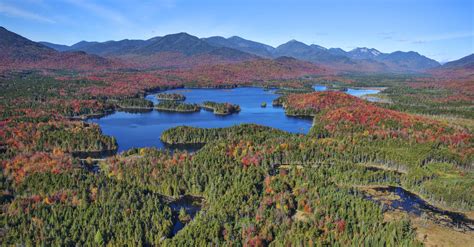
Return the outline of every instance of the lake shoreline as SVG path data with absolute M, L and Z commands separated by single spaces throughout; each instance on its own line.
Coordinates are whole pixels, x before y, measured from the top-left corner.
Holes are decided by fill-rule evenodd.
M 261 86 L 241 85 L 236 85 L 231 87 L 191 87 L 183 86 L 149 89 L 141 97 L 154 103 L 154 107 L 117 107 L 102 114 L 95 114 L 85 115 L 76 119 L 99 125 L 104 134 L 116 137 L 119 147 L 117 152 L 122 152 L 134 147 L 156 147 L 160 149 L 166 148 L 163 142 L 159 141 L 159 134 L 168 128 L 183 125 L 204 128 L 211 128 L 228 127 L 245 123 L 253 123 L 279 129 L 289 133 L 308 134 L 314 123 L 314 117 L 305 115 L 288 113 L 283 107 L 275 106 L 261 108 L 262 101 L 270 102 L 279 97 L 274 91 L 279 89 Z M 226 102 L 239 105 L 243 102 L 242 109 L 238 114 L 220 114 L 212 109 L 211 111 L 215 117 L 211 117 L 200 110 L 176 110 L 157 107 L 159 100 L 155 97 L 157 93 L 172 93 L 183 94 L 186 98 L 185 103 L 198 104 L 206 111 L 202 106 L 203 101 Z M 136 128 L 143 125 L 142 121 L 147 121 L 147 126 L 155 125 L 158 129 L 149 129 L 148 136 L 144 136 L 148 141 L 140 141 L 135 145 L 132 140 L 142 138 L 138 137 L 124 139 L 119 136 L 127 136 L 129 131 L 136 131 L 130 127 Z M 133 126 L 117 123 L 113 124 L 114 114 L 125 117 L 120 121 L 126 121 Z M 114 129 L 108 130 L 101 124 L 105 121 Z M 140 120 L 141 116 L 150 119 L 157 118 L 153 123 L 146 119 Z M 159 112 L 174 114 L 160 117 Z M 159 142 L 153 141 L 152 136 L 156 136 Z M 189 117 L 180 116 L 181 112 Z M 123 141 L 129 143 L 124 146 Z M 146 135 L 144 132 L 139 135 Z

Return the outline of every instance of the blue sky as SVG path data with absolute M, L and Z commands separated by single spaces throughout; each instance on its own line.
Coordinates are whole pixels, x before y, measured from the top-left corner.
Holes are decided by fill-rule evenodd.
M 282 0 L 143 0 L 0 0 L 0 25 L 35 41 L 46 41 L 69 45 L 82 40 L 95 41 L 130 39 L 144 39 L 184 31 L 202 38 L 216 35 L 228 37 L 235 35 L 276 46 L 294 38 L 308 44 L 314 43 L 326 47 L 338 47 L 348 50 L 358 47 L 373 47 L 383 52 L 404 51 L 413 50 L 442 62 L 456 59 L 474 53 L 474 1 L 469 0 Z

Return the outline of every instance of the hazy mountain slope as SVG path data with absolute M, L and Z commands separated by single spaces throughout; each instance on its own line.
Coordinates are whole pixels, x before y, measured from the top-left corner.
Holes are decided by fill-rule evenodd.
M 201 39 L 186 33 L 169 34 L 162 37 L 156 37 L 146 40 L 129 40 L 98 42 L 92 42 L 82 41 L 69 47 L 68 51 L 84 51 L 91 54 L 95 54 L 107 57 L 120 59 L 129 63 L 133 67 L 142 68 L 165 67 L 188 67 L 206 63 L 212 64 L 219 63 L 236 62 L 255 59 L 259 58 L 254 55 L 235 49 L 220 46 L 216 47 Z
M 462 78 L 466 80 L 464 81 L 469 81 L 471 86 L 474 79 L 474 54 L 471 54 L 460 59 L 453 61 L 447 63 L 443 65 L 430 70 L 430 73 L 440 77 L 444 77 L 455 78 L 459 79 Z M 459 82 L 458 79 L 454 81 Z
M 419 53 L 412 51 L 408 52 L 397 51 L 389 54 L 381 54 L 375 58 L 378 61 L 386 63 L 388 66 L 392 67 L 396 70 L 407 71 L 422 71 L 440 66 L 440 64 L 436 61 L 419 54 Z
M 154 42 L 150 43 L 145 46 L 141 47 L 133 53 L 142 54 L 150 54 L 162 52 L 178 52 L 187 55 L 191 55 L 204 53 L 212 51 L 216 48 L 196 37 L 185 33 L 179 33 L 167 35 L 159 39 Z
M 70 49 L 70 46 L 58 44 L 56 44 L 48 42 L 40 41 L 41 42 L 37 42 L 43 45 L 53 49 L 57 51 L 66 51 Z
M 0 27 L 0 69 L 27 69 L 31 68 L 70 69 L 102 69 L 118 65 L 117 63 L 101 57 L 87 54 L 83 52 L 59 52 L 42 44 L 32 41 L 21 36 L 2 27 Z
M 332 48 L 328 49 L 328 52 L 334 55 L 341 56 L 347 56 L 346 51 L 342 50 L 344 49 L 338 48 Z
M 0 57 L 1 61 L 35 61 L 43 59 L 56 53 L 54 49 L 50 48 L 38 43 L 34 42 L 14 33 L 9 31 L 1 26 L 0 29 Z
M 383 63 L 372 60 L 357 60 L 349 58 L 342 49 L 334 49 L 329 50 L 323 47 L 316 45 L 307 45 L 301 42 L 293 40 L 277 47 L 274 53 L 275 56 L 288 56 L 307 61 L 330 68 L 334 71 L 341 72 L 374 72 L 387 71 L 389 68 Z
M 212 45 L 219 47 L 226 47 L 235 49 L 263 57 L 269 58 L 273 56 L 272 52 L 276 49 L 271 46 L 257 42 L 249 40 L 247 40 L 237 36 L 233 36 L 227 39 L 223 37 L 217 36 L 206 38 L 202 39 Z
M 350 59 L 344 56 L 340 56 L 332 54 L 326 49 L 319 46 L 310 46 L 295 40 L 293 40 L 288 42 L 277 47 L 274 53 L 274 56 L 288 56 L 319 64 L 323 64 L 324 63 L 329 64 L 339 62 L 347 63 L 351 63 Z
M 467 69 L 474 70 L 474 54 L 473 54 L 466 56 L 457 60 L 456 60 L 446 63 L 439 68 L 442 69 Z
M 129 61 L 139 66 L 146 67 L 191 67 L 206 64 L 230 63 L 258 59 L 259 57 L 245 52 L 230 48 L 224 47 L 218 47 L 211 45 L 205 41 L 194 36 L 184 33 L 177 33 L 164 36 L 147 42 L 147 44 L 136 49 L 125 53 L 116 57 Z
M 83 41 L 71 46 L 69 50 L 74 51 L 84 51 L 91 54 L 95 54 L 103 56 L 113 56 L 122 54 L 129 53 L 147 44 L 147 42 L 142 40 L 130 40 L 126 39 L 126 40 L 115 41 L 99 42 L 89 42 Z

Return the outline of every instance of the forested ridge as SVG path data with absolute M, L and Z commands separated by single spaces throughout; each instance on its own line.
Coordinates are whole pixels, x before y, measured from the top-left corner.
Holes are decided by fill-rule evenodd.
M 440 84 L 426 78 L 400 77 L 387 78 L 348 76 L 339 78 L 287 79 L 262 81 L 254 84 L 267 87 L 280 86 L 282 96 L 274 103 L 285 108 L 286 114 L 314 118 L 313 126 L 307 135 L 289 133 L 263 126 L 247 124 L 226 128 L 205 129 L 183 126 L 166 130 L 159 138 L 168 144 L 206 144 L 197 152 L 159 150 L 155 148 L 132 149 L 97 161 L 79 158 L 76 154 L 114 151 L 118 148 L 114 138 L 103 135 L 98 125 L 82 122 L 83 118 L 106 114 L 114 110 L 157 107 L 175 110 L 197 110 L 200 106 L 167 100 L 155 105 L 142 98 L 146 93 L 187 86 L 219 86 L 235 84 L 220 84 L 209 79 L 220 74 L 212 74 L 201 81 L 189 81 L 194 70 L 184 72 L 167 74 L 126 72 L 82 75 L 68 72 L 20 72 L 2 74 L 0 78 L 0 133 L 1 191 L 0 238 L 2 245 L 52 245 L 69 246 L 80 245 L 109 246 L 123 245 L 164 246 L 202 245 L 273 246 L 285 245 L 326 246 L 417 246 L 422 244 L 412 217 L 408 215 L 395 219 L 387 219 L 385 206 L 365 198 L 358 188 L 362 186 L 399 186 L 418 195 L 432 205 L 449 210 L 467 213 L 474 211 L 473 139 L 470 90 L 459 90 L 460 81 Z M 200 212 L 172 237 L 174 219 L 169 198 L 178 198 L 184 195 L 203 197 Z M 320 83 L 336 89 L 349 85 L 389 87 L 379 96 L 390 99 L 390 103 L 373 103 L 338 92 L 310 92 L 310 85 Z M 463 96 L 454 101 L 442 93 L 443 89 Z M 441 106 L 445 100 L 452 112 Z M 432 97 L 427 88 L 435 91 Z M 255 83 L 247 80 L 244 85 Z

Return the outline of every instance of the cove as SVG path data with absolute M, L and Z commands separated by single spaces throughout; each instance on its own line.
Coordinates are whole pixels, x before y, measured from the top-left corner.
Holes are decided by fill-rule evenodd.
M 115 137 L 118 144 L 118 152 L 134 148 L 149 147 L 166 148 L 165 144 L 160 141 L 160 137 L 163 131 L 174 127 L 183 125 L 202 128 L 209 128 L 228 127 L 240 124 L 251 123 L 267 126 L 283 130 L 292 133 L 296 133 L 307 134 L 312 125 L 312 120 L 287 116 L 282 108 L 272 106 L 272 101 L 280 96 L 272 90 L 265 90 L 261 88 L 253 87 L 240 87 L 231 89 L 181 89 L 167 90 L 166 93 L 176 93 L 183 94 L 186 98 L 185 103 L 201 103 L 205 101 L 226 102 L 239 105 L 241 109 L 240 113 L 223 116 L 216 115 L 211 112 L 203 110 L 199 112 L 189 113 L 163 112 L 154 110 L 147 112 L 138 112 L 134 113 L 121 111 L 117 111 L 107 116 L 88 120 L 90 122 L 99 124 L 104 134 Z M 155 94 L 150 94 L 145 97 L 156 105 L 159 101 L 155 98 Z M 315 86 L 316 91 L 325 91 L 326 87 Z M 352 91 L 348 90 L 347 93 L 357 92 L 361 96 L 361 91 Z M 266 102 L 267 107 L 261 107 L 262 102 Z

